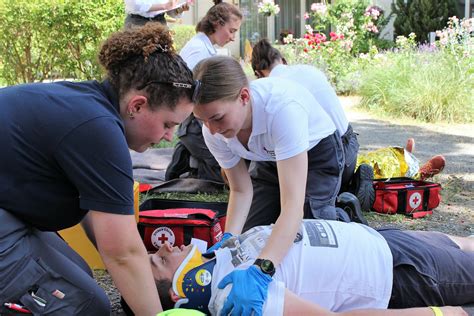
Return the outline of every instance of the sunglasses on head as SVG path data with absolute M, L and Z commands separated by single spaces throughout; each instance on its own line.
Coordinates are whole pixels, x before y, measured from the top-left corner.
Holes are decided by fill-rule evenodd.
M 195 80 L 193 84 L 176 82 L 156 81 L 150 81 L 136 88 L 139 90 L 141 90 L 148 86 L 152 84 L 159 84 L 170 85 L 170 86 L 178 88 L 193 89 L 192 99 L 191 99 L 193 103 L 196 103 L 200 90 L 201 86 L 201 81 L 199 80 Z

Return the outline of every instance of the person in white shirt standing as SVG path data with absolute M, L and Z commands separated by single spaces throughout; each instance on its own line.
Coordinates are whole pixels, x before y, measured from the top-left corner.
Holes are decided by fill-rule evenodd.
M 127 15 L 125 21 L 125 28 L 129 28 L 133 26 L 142 26 L 149 22 L 158 22 L 164 25 L 167 25 L 165 13 L 175 16 L 180 14 L 184 11 L 190 10 L 188 4 L 186 3 L 176 9 L 179 0 L 125 0 L 125 11 Z
M 196 30 L 197 34 L 189 41 L 185 45 L 180 51 L 180 55 L 187 64 L 190 69 L 194 68 L 199 61 L 216 55 L 217 51 L 214 45 L 222 47 L 235 40 L 235 36 L 241 25 L 243 16 L 238 7 L 232 4 L 214 0 L 215 5 L 210 8 L 206 14 L 196 26 Z M 221 170 L 218 164 L 208 149 L 202 136 L 202 124 L 191 115 L 178 127 L 177 134 L 180 140 L 175 147 L 172 160 L 167 169 L 165 176 L 166 181 L 177 178 L 182 174 L 186 172 L 190 172 L 191 176 L 196 178 L 215 181 L 222 182 Z
M 275 223 L 271 236 L 259 256 L 259 264 L 277 267 L 288 251 L 304 215 L 311 218 L 337 219 L 338 215 L 335 205 L 336 197 L 339 190 L 344 161 L 341 139 L 332 120 L 316 101 L 309 91 L 293 82 L 278 78 L 267 78 L 249 82 L 239 62 L 230 57 L 214 56 L 201 61 L 194 69 L 194 78 L 198 83 L 194 99 L 196 104 L 193 112 L 196 118 L 203 122 L 203 135 L 209 149 L 223 169 L 229 182 L 230 194 L 228 203 L 225 239 L 257 225 Z M 224 308 L 228 312 L 231 307 L 238 311 L 246 305 L 257 312 L 261 311 L 271 276 L 253 266 L 245 270 L 232 272 L 231 278 L 233 283 L 232 291 Z M 281 208 L 264 210 L 252 210 L 253 200 L 273 198 L 280 201 Z M 266 189 L 272 187 L 271 192 L 277 192 L 278 196 L 266 195 Z M 245 160 L 252 161 L 249 169 Z M 247 293 L 254 293 L 252 298 Z M 262 180 L 253 183 L 255 179 Z
M 369 165 L 362 165 L 355 176 L 354 175 L 359 147 L 357 137 L 348 121 L 338 97 L 334 89 L 329 82 L 323 72 L 315 67 L 308 65 L 288 65 L 279 50 L 273 47 L 268 40 L 262 39 L 254 45 L 252 52 L 252 57 L 251 64 L 256 78 L 273 77 L 285 78 L 298 83 L 308 89 L 330 117 L 340 134 L 344 149 L 345 161 L 345 165 L 341 185 L 341 192 L 350 191 L 354 193 L 360 201 L 362 210 L 368 211 L 373 203 L 374 195 L 374 191 L 372 185 L 373 175 L 373 171 Z

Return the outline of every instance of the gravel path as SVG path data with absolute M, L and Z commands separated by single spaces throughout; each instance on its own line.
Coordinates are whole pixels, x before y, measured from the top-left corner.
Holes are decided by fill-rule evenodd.
M 422 163 L 434 155 L 441 154 L 445 156 L 447 163 L 443 173 L 435 177 L 434 181 L 440 182 L 443 187 L 443 201 L 430 218 L 413 220 L 402 216 L 386 216 L 370 213 L 368 217 L 371 226 L 378 227 L 389 225 L 406 229 L 435 230 L 464 237 L 474 233 L 474 124 L 422 124 L 398 120 L 388 120 L 376 118 L 369 114 L 361 111 L 354 107 L 359 99 L 352 97 L 342 97 L 341 99 L 348 118 L 354 129 L 359 135 L 360 151 L 364 152 L 388 146 L 404 146 L 408 137 L 412 137 L 416 140 L 415 154 Z M 96 271 L 95 274 L 98 281 L 106 290 L 112 302 L 113 308 L 113 315 L 123 315 L 119 303 L 118 295 L 107 273 Z M 474 314 L 474 305 L 466 308 L 470 316 Z
M 423 163 L 436 154 L 442 154 L 446 159 L 446 167 L 440 175 L 436 176 L 433 180 L 442 184 L 443 188 L 442 194 L 443 200 L 432 216 L 425 219 L 411 220 L 407 218 L 398 216 L 378 216 L 371 214 L 369 220 L 372 226 L 377 227 L 388 223 L 401 228 L 427 230 L 435 230 L 465 237 L 474 233 L 474 124 L 422 124 L 398 120 L 388 120 L 375 118 L 371 115 L 354 107 L 359 99 L 351 97 L 345 97 L 341 99 L 347 115 L 354 129 L 359 135 L 360 151 L 364 152 L 388 146 L 405 146 L 407 138 L 413 137 L 416 143 L 414 155 Z

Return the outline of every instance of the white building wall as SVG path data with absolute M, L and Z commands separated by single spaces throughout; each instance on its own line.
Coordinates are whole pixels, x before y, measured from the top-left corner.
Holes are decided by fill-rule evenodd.
M 394 39 L 394 31 L 393 24 L 396 16 L 392 16 L 391 20 L 389 22 L 385 27 L 380 35 L 380 37 L 385 39 L 392 40 Z M 374 0 L 373 3 L 383 9 L 385 17 L 386 17 L 390 14 L 391 10 L 391 6 L 393 2 L 393 0 Z

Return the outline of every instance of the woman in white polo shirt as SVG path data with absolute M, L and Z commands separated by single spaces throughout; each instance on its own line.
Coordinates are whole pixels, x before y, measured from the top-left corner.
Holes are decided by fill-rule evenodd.
M 193 69 L 198 62 L 206 58 L 216 55 L 217 53 L 214 44 L 222 47 L 228 43 L 234 41 L 236 32 L 239 30 L 243 17 L 238 7 L 229 3 L 225 3 L 221 1 L 215 0 L 215 5 L 210 8 L 206 14 L 196 26 L 196 30 L 197 34 L 187 42 L 180 52 L 180 56 L 184 59 L 190 69 Z
M 234 41 L 236 33 L 240 27 L 243 16 L 238 7 L 232 4 L 215 0 L 215 5 L 210 8 L 206 14 L 196 26 L 196 30 L 197 34 L 181 49 L 180 55 L 187 64 L 190 69 L 193 69 L 197 63 L 206 58 L 212 57 L 218 53 L 213 45 L 223 46 L 232 41 Z M 185 172 L 189 172 L 191 176 L 201 179 L 222 182 L 221 170 L 218 164 L 208 149 L 202 136 L 202 125 L 191 115 L 179 126 L 176 133 L 180 140 L 176 145 L 171 162 L 167 168 L 165 178 L 167 180 L 175 179 Z
M 335 203 L 340 184 L 344 161 L 341 139 L 332 120 L 317 102 L 309 91 L 295 83 L 281 78 L 266 78 L 249 83 L 239 63 L 234 59 L 223 56 L 215 56 L 202 61 L 194 68 L 194 76 L 201 84 L 194 98 L 196 105 L 193 112 L 196 118 L 203 122 L 203 135 L 209 149 L 224 170 L 229 182 L 230 192 L 227 212 L 226 235 L 240 233 L 244 230 L 258 225 L 275 223 L 271 236 L 254 265 L 246 270 L 232 272 L 233 289 L 224 310 L 234 307 L 234 311 L 249 310 L 261 311 L 274 268 L 284 258 L 296 235 L 303 216 L 331 219 L 337 219 Z M 273 209 L 252 210 L 253 202 L 257 199 L 274 199 L 281 203 Z M 249 169 L 244 160 L 252 161 Z

